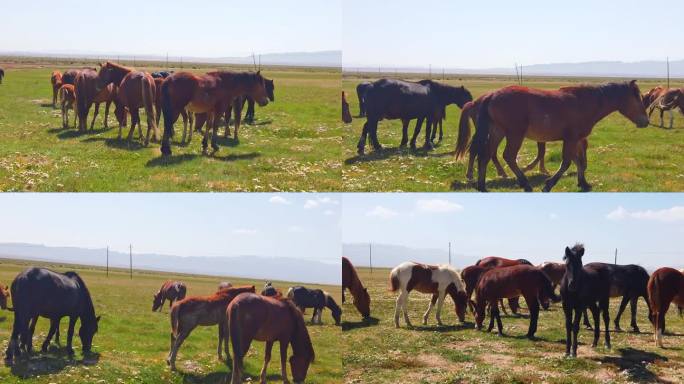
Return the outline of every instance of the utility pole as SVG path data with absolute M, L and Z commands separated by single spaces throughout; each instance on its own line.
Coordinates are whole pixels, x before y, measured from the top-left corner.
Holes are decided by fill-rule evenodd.
M 614 264 L 617 265 L 617 255 L 618 251 L 616 247 L 614 257 Z
M 517 63 L 514 63 L 515 72 L 516 78 L 516 82 L 520 83 L 519 82 L 519 75 Z
M 670 70 L 669 59 L 669 55 L 666 60 L 667 64 L 667 89 L 671 88 L 670 87 Z
M 168 51 L 166 54 L 166 68 L 168 72 L 169 66 L 169 60 Z
M 449 242 L 449 254 L 448 252 L 449 258 L 449 265 L 451 265 L 451 242 Z
M 371 273 L 371 275 L 373 271 L 372 264 L 372 245 L 373 244 L 369 243 L 369 264 Z
M 431 64 L 429 64 L 429 78 L 431 81 L 432 77 Z
M 107 245 L 106 256 L 106 275 L 108 278 L 109 274 L 109 248 Z
M 132 267 L 132 245 L 129 244 L 129 265 L 130 275 L 130 279 L 132 279 L 133 268 Z

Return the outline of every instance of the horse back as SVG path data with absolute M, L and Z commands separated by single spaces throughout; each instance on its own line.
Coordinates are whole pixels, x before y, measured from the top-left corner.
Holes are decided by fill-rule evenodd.
M 74 314 L 79 313 L 81 301 L 81 289 L 75 280 L 63 274 L 57 273 L 47 269 L 34 267 L 21 272 L 14 280 L 11 286 L 11 291 L 15 311 L 33 316 L 38 315 L 49 317 Z

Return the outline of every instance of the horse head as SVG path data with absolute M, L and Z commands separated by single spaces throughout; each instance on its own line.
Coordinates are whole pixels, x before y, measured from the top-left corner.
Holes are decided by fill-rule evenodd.
M 357 308 L 364 318 L 370 317 L 370 297 L 366 287 L 360 292 L 359 297 L 354 297 L 354 304 L 356 308 Z
M 261 74 L 258 70 L 254 76 L 254 80 L 248 90 L 248 94 L 258 105 L 262 107 L 267 105 L 269 101 L 269 95 L 267 90 L 265 78 Z
M 97 317 L 86 319 L 81 318 L 81 326 L 79 330 L 79 336 L 81 340 L 83 353 L 90 353 L 92 346 L 92 341 L 94 336 L 98 330 L 98 324 L 100 320 L 100 316 Z
M 161 310 L 163 295 L 160 289 L 157 293 L 153 295 L 153 302 L 152 311 L 154 311 Z
M 578 275 L 582 272 L 583 268 L 582 256 L 584 255 L 585 250 L 583 244 L 577 244 L 572 248 L 566 247 L 563 259 L 566 265 L 566 274 L 565 274 L 567 281 L 568 289 L 571 293 L 577 291 L 578 285 Z
M 639 128 L 643 128 L 649 126 L 649 121 L 640 90 L 634 79 L 627 84 L 627 90 L 623 94 L 619 101 L 618 110 L 622 115 L 626 117 L 635 124 Z
M 265 82 L 266 92 L 267 90 L 267 95 L 270 101 L 273 102 L 275 101 L 274 90 L 274 81 L 270 79 L 264 78 Z
M 3 309 L 7 309 L 7 302 L 10 295 L 8 286 L 3 286 L 5 287 L 0 287 L 0 308 Z

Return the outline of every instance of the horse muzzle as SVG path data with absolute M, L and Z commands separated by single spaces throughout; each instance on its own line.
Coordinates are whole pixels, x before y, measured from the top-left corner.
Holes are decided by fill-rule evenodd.
M 643 117 L 639 117 L 635 123 L 638 129 L 639 128 L 644 128 L 648 127 L 649 123 L 649 120 L 647 116 L 641 116 Z

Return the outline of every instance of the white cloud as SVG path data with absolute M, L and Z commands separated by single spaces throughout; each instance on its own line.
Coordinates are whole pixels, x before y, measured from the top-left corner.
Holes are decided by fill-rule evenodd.
M 391 209 L 380 206 L 375 206 L 372 210 L 367 212 L 365 216 L 374 217 L 378 217 L 384 219 L 390 219 L 395 217 L 399 215 L 399 213 Z
M 296 225 L 293 225 L 288 227 L 288 232 L 296 233 L 300 233 L 304 232 L 304 228 L 301 227 Z
M 459 212 L 464 209 L 462 205 L 447 200 L 439 199 L 421 199 L 416 202 L 416 211 L 420 213 L 440 213 Z
M 269 202 L 275 204 L 279 204 L 288 205 L 292 204 L 290 203 L 292 202 L 279 195 L 276 195 L 269 198 Z
M 333 199 L 329 197 L 321 197 L 323 198 L 309 199 L 305 202 L 304 207 L 306 209 L 312 209 L 317 208 L 324 205 L 339 205 L 339 200 Z
M 670 208 L 658 210 L 652 210 L 630 211 L 621 206 L 620 206 L 606 215 L 607 219 L 616 221 L 621 220 L 629 219 L 644 220 L 648 220 L 666 222 L 684 221 L 684 206 L 674 206 Z
M 257 230 L 253 229 L 239 228 L 241 229 L 236 229 L 232 231 L 233 234 L 238 235 L 253 235 L 257 234 Z

